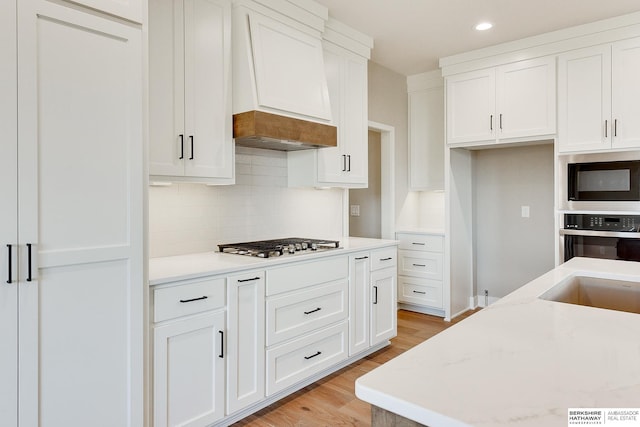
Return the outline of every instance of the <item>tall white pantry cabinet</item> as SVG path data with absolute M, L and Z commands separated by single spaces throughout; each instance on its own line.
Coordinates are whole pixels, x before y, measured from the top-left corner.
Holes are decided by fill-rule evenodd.
M 0 45 L 4 60 L 0 61 L 0 118 L 5 139 L 0 146 L 0 186 L 3 201 L 0 205 L 0 236 L 2 246 L 0 296 L 0 426 L 139 426 L 143 424 L 143 205 L 144 195 L 142 117 L 143 105 L 142 32 L 143 1 L 82 0 L 74 3 L 33 0 L 4 1 L 0 7 Z

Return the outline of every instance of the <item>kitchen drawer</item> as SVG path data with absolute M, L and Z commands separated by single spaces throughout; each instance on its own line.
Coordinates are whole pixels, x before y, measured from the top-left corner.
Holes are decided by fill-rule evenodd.
M 443 282 L 425 279 L 402 276 L 398 276 L 398 302 L 409 303 L 441 309 L 443 308 L 443 299 L 442 292 Z
M 309 262 L 304 262 L 266 270 L 266 295 L 268 296 L 291 291 L 318 284 L 334 281 L 348 277 L 349 272 L 347 256 L 325 258 Z
M 439 253 L 429 252 L 424 252 L 401 250 L 399 252 L 399 263 L 398 274 L 425 278 L 435 280 L 442 280 L 443 274 L 443 255 Z
M 279 343 L 302 334 L 331 324 L 347 318 L 348 314 L 348 283 L 346 279 L 324 285 L 319 285 L 299 291 L 267 299 L 266 306 L 266 345 L 268 346 Z
M 411 250 L 435 252 L 442 253 L 444 246 L 444 236 L 440 235 L 406 233 L 397 233 L 396 237 L 400 242 L 399 249 L 404 250 Z
M 184 283 L 179 285 L 154 290 L 154 321 L 158 322 L 184 316 L 224 307 L 226 303 L 225 282 L 225 278 L 216 278 L 214 279 L 202 280 Z
M 266 368 L 267 384 L 267 395 L 271 395 L 284 389 L 346 359 L 348 355 L 348 327 L 346 321 L 268 350 L 266 354 L 267 364 Z
M 397 246 L 383 248 L 370 251 L 371 259 L 371 271 L 378 270 L 384 268 L 397 266 Z

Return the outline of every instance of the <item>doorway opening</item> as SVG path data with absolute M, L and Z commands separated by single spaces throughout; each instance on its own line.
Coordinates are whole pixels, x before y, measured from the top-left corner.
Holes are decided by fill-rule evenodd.
M 370 121 L 368 137 L 369 149 L 369 186 L 365 189 L 355 189 L 345 190 L 345 217 L 344 224 L 347 235 L 354 237 L 393 239 L 395 234 L 395 132 L 394 127 Z

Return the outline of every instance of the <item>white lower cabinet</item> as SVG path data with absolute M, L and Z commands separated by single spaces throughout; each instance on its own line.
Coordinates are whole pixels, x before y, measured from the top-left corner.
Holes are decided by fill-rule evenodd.
M 328 256 L 313 260 L 294 261 L 262 270 L 247 270 L 224 276 L 213 276 L 153 286 L 151 293 L 153 324 L 153 425 L 157 427 L 226 425 L 249 415 L 256 410 L 342 366 L 382 347 L 386 341 L 396 335 L 396 296 L 397 248 L 393 246 L 346 255 Z
M 154 426 L 205 426 L 224 417 L 224 334 L 225 314 L 223 310 L 174 322 L 155 328 L 154 337 L 155 346 L 154 353 Z
M 228 321 L 227 358 L 227 414 L 231 414 L 259 401 L 265 397 L 265 378 L 264 374 L 265 358 L 265 331 L 264 327 L 265 311 L 265 271 L 243 273 L 228 277 L 228 305 L 227 309 Z
M 398 277 L 398 302 L 412 305 L 404 308 L 421 308 L 426 310 L 429 314 L 444 315 L 443 308 L 443 257 L 444 235 L 415 232 L 398 232 L 395 237 L 400 241 Z
M 225 278 L 209 278 L 204 280 L 184 282 L 175 286 L 153 289 L 154 309 L 154 364 L 153 377 L 154 427 L 182 426 L 206 426 L 224 417 L 225 413 L 225 293 Z

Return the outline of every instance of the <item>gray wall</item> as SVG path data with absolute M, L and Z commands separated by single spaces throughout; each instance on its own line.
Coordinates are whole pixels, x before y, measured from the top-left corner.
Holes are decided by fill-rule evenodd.
M 489 291 L 489 296 L 500 298 L 554 267 L 554 157 L 553 144 L 519 147 L 475 151 L 474 168 L 474 209 L 476 295 L 483 295 L 485 289 Z M 530 206 L 530 218 L 521 217 L 521 206 Z
M 350 236 L 357 237 L 380 238 L 381 234 L 381 147 L 381 136 L 379 132 L 369 131 L 368 136 L 368 188 L 362 189 L 353 189 L 349 191 L 349 205 L 360 205 L 360 216 L 349 216 L 349 232 Z

